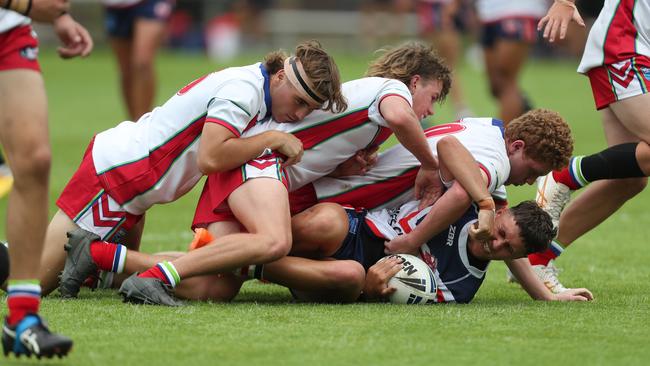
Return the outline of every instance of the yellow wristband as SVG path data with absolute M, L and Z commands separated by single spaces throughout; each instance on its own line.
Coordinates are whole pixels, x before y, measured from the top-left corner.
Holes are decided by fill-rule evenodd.
M 495 209 L 495 204 L 494 200 L 491 196 L 482 199 L 477 202 L 480 211 L 481 210 L 490 210 L 494 211 Z

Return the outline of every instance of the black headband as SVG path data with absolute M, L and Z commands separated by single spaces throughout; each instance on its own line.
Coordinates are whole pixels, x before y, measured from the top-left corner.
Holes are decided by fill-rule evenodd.
M 289 61 L 296 76 L 296 77 L 300 84 L 308 95 L 317 102 L 323 104 L 324 100 L 316 95 L 309 87 L 302 77 L 299 71 L 295 61 L 295 57 L 291 57 Z

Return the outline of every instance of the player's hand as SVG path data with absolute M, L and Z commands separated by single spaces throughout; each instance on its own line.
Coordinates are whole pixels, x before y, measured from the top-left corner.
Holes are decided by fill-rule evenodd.
M 291 134 L 278 131 L 273 132 L 277 132 L 276 137 L 280 139 L 280 143 L 278 146 L 277 151 L 286 157 L 283 163 L 283 167 L 287 167 L 300 162 L 304 152 L 302 143 L 300 139 Z
M 555 0 L 546 15 L 539 21 L 537 29 L 539 31 L 543 29 L 543 37 L 547 39 L 550 43 L 554 42 L 559 33 L 559 39 L 564 39 L 570 22 L 573 21 L 585 28 L 585 24 L 574 3 L 567 0 Z
M 554 295 L 554 299 L 557 301 L 592 301 L 594 298 L 592 293 L 588 289 L 584 288 L 576 288 L 574 289 L 568 289 L 565 291 Z
M 60 58 L 67 59 L 78 56 L 85 57 L 90 54 L 93 48 L 93 42 L 91 37 L 87 30 L 73 19 L 69 14 L 64 14 L 56 19 L 53 23 L 55 32 L 64 46 L 56 48 Z
M 385 242 L 385 254 L 409 254 L 416 255 L 419 248 L 418 244 L 414 249 L 414 245 L 409 241 L 410 237 L 407 233 L 403 235 L 399 235 L 393 239 Z
M 478 214 L 478 220 L 475 224 L 470 227 L 469 232 L 470 237 L 477 240 L 481 242 L 492 240 L 494 239 L 495 211 L 492 209 L 481 209 Z
M 420 200 L 419 208 L 420 210 L 433 204 L 443 193 L 444 187 L 439 177 L 438 170 L 436 169 L 425 169 L 421 167 L 417 175 L 415 183 L 415 193 L 416 199 Z
M 69 10 L 70 5 L 68 0 L 33 0 L 31 9 L 27 15 L 32 19 L 39 22 L 45 22 L 52 23 L 56 19 Z
M 393 287 L 388 286 L 388 281 L 402 269 L 402 264 L 401 259 L 394 257 L 389 257 L 378 262 L 369 268 L 367 273 L 363 292 L 368 299 L 385 298 L 397 290 Z
M 355 155 L 351 157 L 342 163 L 332 172 L 327 176 L 334 177 L 339 177 L 359 175 L 365 175 L 369 169 L 370 169 L 376 164 L 378 156 L 378 146 L 373 146 L 358 151 Z

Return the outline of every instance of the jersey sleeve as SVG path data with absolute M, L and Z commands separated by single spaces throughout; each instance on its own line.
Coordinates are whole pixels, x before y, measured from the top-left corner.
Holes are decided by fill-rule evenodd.
M 218 89 L 213 98 L 209 101 L 206 119 L 206 123 L 215 123 L 223 126 L 230 130 L 235 136 L 240 137 L 243 132 L 252 120 L 256 118 L 262 103 L 263 103 L 260 88 L 253 83 L 243 80 L 234 80 L 226 83 Z
M 412 96 L 406 85 L 400 81 L 391 79 L 387 79 L 387 82 L 383 83 L 375 99 L 368 109 L 368 116 L 371 121 L 383 127 L 389 127 L 387 122 L 381 114 L 380 109 L 381 102 L 387 97 L 392 96 L 397 96 L 403 98 L 412 107 Z

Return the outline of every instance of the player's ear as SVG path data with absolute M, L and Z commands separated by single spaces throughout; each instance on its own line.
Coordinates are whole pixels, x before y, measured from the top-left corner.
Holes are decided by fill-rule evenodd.
M 418 82 L 420 81 L 421 77 L 421 76 L 416 74 L 412 76 L 409 82 L 409 89 L 413 92 Z

